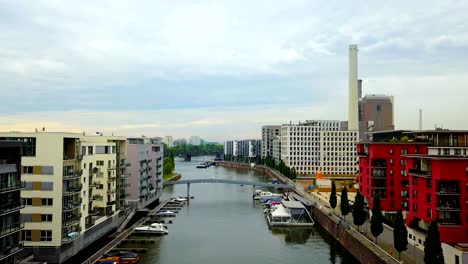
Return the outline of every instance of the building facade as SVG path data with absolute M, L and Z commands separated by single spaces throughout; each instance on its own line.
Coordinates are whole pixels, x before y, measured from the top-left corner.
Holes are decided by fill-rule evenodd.
M 173 141 L 173 144 L 174 146 L 183 145 L 187 144 L 187 140 L 185 139 L 177 139 Z
M 261 140 L 250 139 L 246 140 L 238 140 L 226 141 L 224 144 L 224 154 L 225 158 L 240 161 L 258 162 L 261 157 Z
M 262 145 L 261 155 L 262 157 L 266 157 L 268 156 L 273 157 L 274 146 L 273 145 L 273 141 L 276 137 L 280 135 L 281 130 L 281 126 L 275 126 L 269 125 L 271 126 L 263 126 L 262 129 L 262 138 L 261 147 Z
M 277 164 L 281 161 L 281 137 L 276 135 L 272 142 L 273 148 L 272 156 Z
M 164 142 L 168 147 L 172 147 L 174 146 L 173 141 L 173 137 L 171 136 L 165 136 L 164 141 Z
M 20 195 L 21 189 L 25 187 L 25 183 L 21 181 L 21 145 L 16 142 L 0 142 L 0 263 L 10 264 L 17 263 L 18 259 L 18 255 L 23 249 L 21 235 L 24 225 L 20 215 L 20 209 L 25 207 Z
M 190 145 L 194 145 L 197 146 L 201 144 L 201 141 L 199 136 L 191 136 L 189 143 Z
M 127 200 L 130 206 L 137 209 L 143 208 L 159 200 L 162 190 L 163 151 L 162 138 L 127 138 L 127 172 L 129 176 L 127 183 L 128 183 L 127 191 L 128 193 Z
M 22 143 L 21 176 L 25 183 L 25 187 L 21 192 L 21 196 L 24 200 L 25 206 L 21 211 L 25 224 L 22 237 L 26 251 L 35 255 L 36 260 L 52 263 L 60 263 L 68 259 L 106 233 L 116 227 L 123 217 L 123 213 L 127 208 L 125 201 L 125 182 L 126 178 L 125 169 L 126 139 L 120 137 L 86 136 L 82 134 L 38 132 L 34 133 L 13 133 L 0 133 L 0 141 L 14 141 Z
M 341 130 L 340 121 L 332 120 L 314 120 L 299 124 L 287 124 L 282 126 L 281 131 L 281 158 L 286 165 L 294 168 L 299 175 L 313 175 L 318 172 L 322 172 L 326 176 L 355 176 L 357 172 L 357 165 L 356 144 L 358 140 L 358 132 Z
M 394 130 L 394 118 L 393 103 L 394 99 L 393 96 L 379 95 L 371 94 L 373 95 L 366 95 L 365 97 L 360 99 L 359 106 L 359 120 L 360 139 L 369 139 L 367 132 L 373 132 Z

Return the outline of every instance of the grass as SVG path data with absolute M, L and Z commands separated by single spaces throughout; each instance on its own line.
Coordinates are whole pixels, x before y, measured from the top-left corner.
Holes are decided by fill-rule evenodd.
M 172 178 L 173 176 L 174 178 L 174 173 L 170 173 L 172 174 L 164 175 L 163 176 L 163 180 L 167 181 L 168 180 Z

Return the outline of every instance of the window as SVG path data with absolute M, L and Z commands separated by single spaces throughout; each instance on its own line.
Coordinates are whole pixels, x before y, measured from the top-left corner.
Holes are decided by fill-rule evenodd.
M 84 155 L 86 155 L 86 147 L 84 146 L 82 146 L 81 150 L 81 154 Z
M 393 176 L 393 169 L 390 170 L 390 175 Z
M 408 151 L 407 149 L 401 149 L 401 155 L 405 155 L 409 152 Z
M 417 212 L 417 204 L 413 204 L 413 212 Z
M 426 179 L 426 188 L 430 189 L 432 187 L 432 183 L 431 179 Z
M 400 162 L 401 166 L 405 166 L 406 164 L 406 160 L 404 159 L 403 158 Z
M 393 154 L 394 151 L 392 147 L 390 150 L 390 154 Z
M 407 174 L 406 175 L 406 170 L 402 169 L 400 172 L 401 176 L 406 176 Z
M 104 161 L 102 160 L 97 160 L 96 162 L 96 166 L 103 166 L 104 165 Z
M 431 202 L 431 194 L 427 194 L 427 199 L 426 199 L 428 204 L 432 203 Z
M 432 218 L 432 212 L 431 208 L 427 208 L 427 216 L 428 218 Z
M 50 230 L 41 230 L 40 241 L 52 241 L 52 231 Z
M 53 204 L 53 199 L 51 198 L 43 198 L 41 199 L 42 205 L 43 206 L 52 206 Z
M 466 176 L 468 176 L 468 166 L 466 166 Z
M 93 155 L 93 148 L 94 147 L 90 146 L 88 148 L 88 155 Z
M 33 166 L 23 166 L 23 174 L 32 174 L 33 172 Z
M 52 222 L 52 216 L 54 215 L 50 214 L 41 214 L 41 221 L 44 222 Z
M 25 201 L 25 205 L 28 206 L 32 206 L 32 198 L 25 198 L 24 201 Z
M 393 165 L 393 159 L 390 159 L 390 165 Z
M 390 202 L 390 207 L 394 207 L 394 201 L 392 199 Z
M 23 240 L 26 241 L 31 241 L 31 230 L 23 230 Z
M 392 189 L 390 192 L 390 197 L 393 197 L 394 195 L 394 191 Z
M 392 180 L 390 180 L 390 186 L 394 186 L 394 181 Z

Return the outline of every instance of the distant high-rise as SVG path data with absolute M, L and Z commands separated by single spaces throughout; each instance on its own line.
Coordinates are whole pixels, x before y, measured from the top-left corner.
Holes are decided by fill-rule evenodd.
M 177 139 L 173 141 L 173 144 L 174 146 L 183 145 L 187 144 L 187 140 L 185 139 Z
M 367 95 L 361 99 L 360 104 L 360 139 L 368 139 L 367 132 L 374 132 L 381 131 L 394 130 L 393 102 L 393 97 L 384 95 Z
M 261 145 L 262 149 L 261 155 L 262 157 L 266 157 L 268 156 L 273 157 L 273 141 L 276 137 L 280 135 L 281 130 L 281 126 L 279 125 L 270 125 L 268 126 L 263 126 L 262 129 L 262 141 Z
M 348 105 L 348 129 L 351 131 L 356 131 L 359 129 L 358 108 L 358 57 L 357 52 L 358 54 L 358 49 L 357 45 L 349 45 L 349 82 Z
M 199 144 L 200 146 L 201 141 L 199 136 L 191 136 L 189 144 L 198 146 Z
M 173 145 L 173 137 L 171 136 L 165 136 L 164 140 L 163 142 L 169 147 L 173 147 L 174 143 Z

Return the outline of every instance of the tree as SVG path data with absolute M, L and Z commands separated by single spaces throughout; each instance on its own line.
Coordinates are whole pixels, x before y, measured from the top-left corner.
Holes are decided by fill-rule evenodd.
M 358 226 L 358 232 L 359 230 L 359 226 L 360 226 L 365 223 L 366 215 L 364 209 L 364 197 L 359 193 L 361 192 L 357 192 L 355 199 L 353 210 L 353 221 L 356 226 Z
M 407 231 L 401 210 L 398 210 L 395 221 L 395 225 L 393 234 L 394 238 L 394 245 L 395 249 L 399 252 L 399 261 L 401 257 L 401 252 L 407 249 L 408 239 L 407 240 L 408 235 Z
M 371 221 L 371 232 L 375 238 L 375 242 L 377 243 L 377 237 L 381 234 L 383 233 L 383 218 L 380 205 L 380 199 L 377 195 L 373 200 L 372 214 Z
M 337 205 L 336 187 L 336 186 L 334 181 L 332 181 L 331 192 L 329 200 L 330 205 L 333 209 L 333 213 Z
M 341 192 L 341 202 L 340 207 L 341 213 L 344 217 L 346 222 L 346 215 L 348 215 L 350 210 L 349 205 L 347 190 L 347 189 L 348 188 L 344 187 Z
M 427 235 L 424 244 L 425 248 L 424 249 L 424 259 L 425 263 L 432 263 L 437 264 L 444 263 L 444 258 L 440 240 L 440 234 L 438 230 L 437 222 L 434 220 L 429 224 Z

